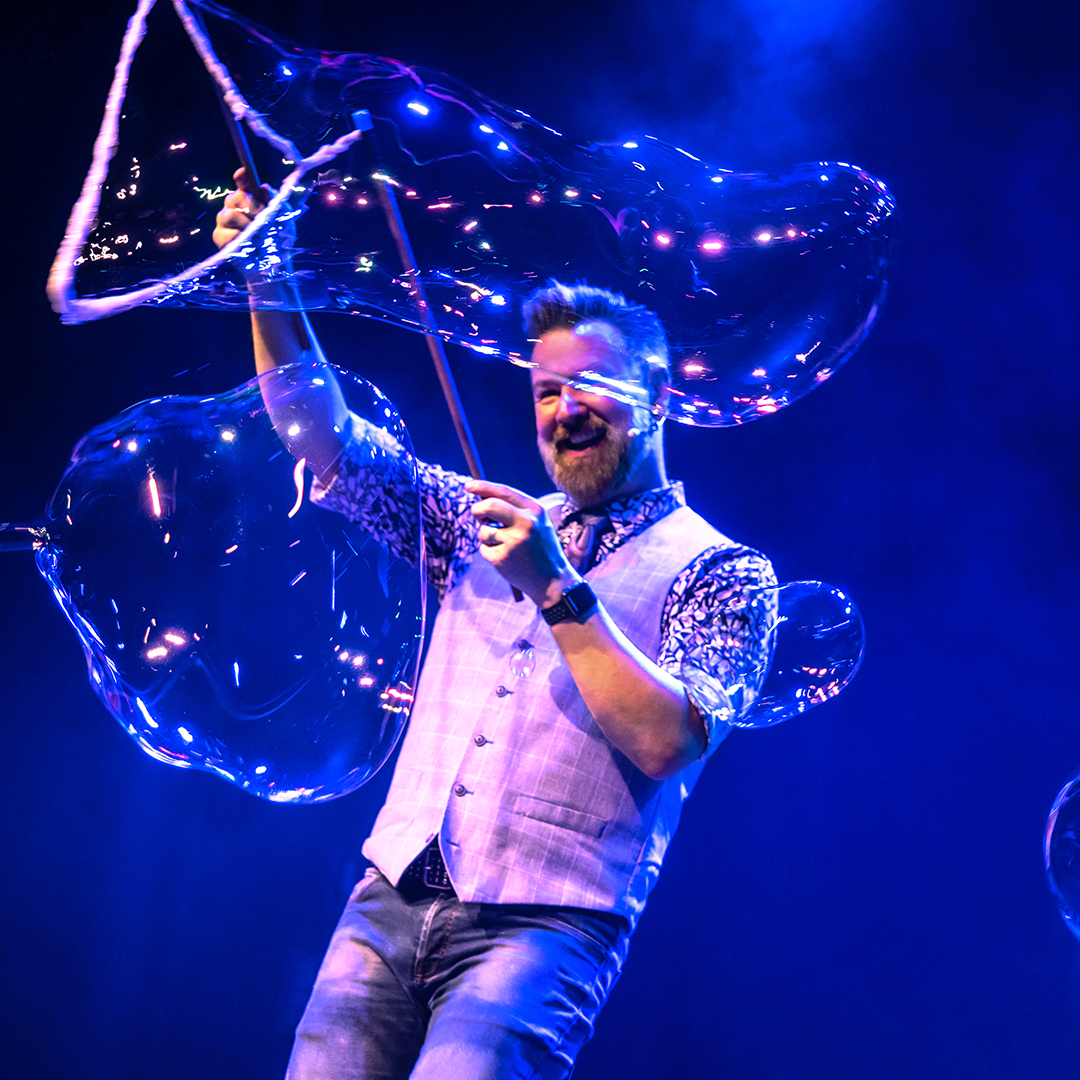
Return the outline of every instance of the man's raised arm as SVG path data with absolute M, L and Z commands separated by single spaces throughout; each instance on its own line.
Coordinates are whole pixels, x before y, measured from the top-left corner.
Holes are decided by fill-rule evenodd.
M 337 381 L 328 370 L 303 380 L 279 385 L 265 384 L 263 394 L 273 424 L 296 458 L 305 457 L 314 472 L 325 484 L 332 480 L 349 431 L 349 414 Z M 261 375 L 283 365 L 326 363 L 326 358 L 305 312 L 300 307 L 292 285 L 286 280 L 288 267 L 288 237 L 283 228 L 281 274 L 258 271 L 248 275 L 256 372 Z M 226 196 L 223 209 L 218 213 L 213 238 L 219 249 L 234 239 L 269 200 L 269 192 L 256 186 L 245 167 L 233 174 L 238 188 Z M 298 406 L 306 421 L 299 436 L 292 431 Z

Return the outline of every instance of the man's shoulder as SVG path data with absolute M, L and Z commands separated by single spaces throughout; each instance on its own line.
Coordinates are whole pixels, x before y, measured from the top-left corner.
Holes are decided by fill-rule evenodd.
M 739 577 L 748 576 L 764 581 L 773 580 L 773 570 L 770 560 L 760 551 L 725 534 L 683 501 L 657 524 L 668 523 L 664 531 L 677 536 L 693 536 L 699 548 L 697 554 L 689 558 L 677 580 L 682 588 L 692 588 L 704 580 L 722 580 L 734 575 Z
M 704 548 L 686 564 L 679 576 L 678 583 L 683 589 L 694 589 L 703 582 L 716 582 L 734 579 L 745 580 L 753 579 L 763 585 L 775 584 L 775 576 L 770 559 L 757 549 L 718 533 L 720 541 Z
M 659 541 L 670 543 L 686 543 L 711 549 L 725 549 L 739 546 L 736 542 L 724 534 L 699 513 L 684 503 L 670 507 L 660 516 L 651 521 L 645 530 Z
M 766 566 L 770 565 L 769 559 L 760 551 L 729 536 L 724 533 L 683 500 L 680 506 L 674 507 L 666 517 L 671 518 L 671 524 L 676 530 L 685 523 L 692 522 L 703 536 L 711 535 L 714 540 L 693 560 L 693 565 L 714 566 L 727 561 L 745 559 L 758 562 Z

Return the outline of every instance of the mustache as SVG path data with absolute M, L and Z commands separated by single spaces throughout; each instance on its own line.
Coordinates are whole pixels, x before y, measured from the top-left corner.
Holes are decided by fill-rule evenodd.
M 570 426 L 562 423 L 558 424 L 552 434 L 551 442 L 557 448 L 573 435 L 590 434 L 596 434 L 602 431 L 607 431 L 610 426 L 607 422 L 595 415 L 584 419 L 577 423 Z

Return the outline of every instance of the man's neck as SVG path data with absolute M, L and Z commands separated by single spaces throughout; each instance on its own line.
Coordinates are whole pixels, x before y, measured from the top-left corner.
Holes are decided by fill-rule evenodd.
M 642 492 L 665 486 L 667 482 L 666 470 L 663 458 L 658 456 L 650 456 L 639 464 L 619 487 L 605 496 L 602 505 L 631 497 Z

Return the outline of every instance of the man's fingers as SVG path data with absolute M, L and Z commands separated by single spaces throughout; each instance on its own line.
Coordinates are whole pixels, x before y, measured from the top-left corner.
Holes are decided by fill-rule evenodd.
M 242 166 L 233 174 L 233 178 L 237 185 L 238 189 L 253 197 L 259 197 L 261 193 L 248 169 Z
M 465 485 L 468 490 L 482 500 L 491 499 L 498 499 L 509 503 L 513 506 L 535 512 L 540 507 L 536 501 L 517 489 L 506 485 L 498 484 L 485 480 L 468 480 Z
M 247 227 L 251 219 L 251 215 L 246 211 L 240 208 L 231 208 L 221 212 L 216 218 L 216 227 L 239 231 Z
M 517 516 L 517 508 L 500 498 L 483 498 L 470 508 L 475 518 L 482 523 L 489 522 L 494 522 L 502 526 L 507 526 L 513 524 Z
M 216 245 L 220 248 L 230 242 L 251 223 L 251 214 L 241 206 L 228 206 L 219 212 L 216 218 L 213 239 Z M 240 193 L 234 193 L 239 195 L 243 200 L 248 197 Z
M 272 190 L 265 185 L 257 187 L 247 168 L 241 167 L 232 176 L 238 187 L 225 196 L 222 209 L 216 216 L 213 238 L 216 245 L 220 248 L 233 240 L 237 234 L 246 229 L 257 214 L 263 210 L 273 196 Z
M 243 189 L 237 189 L 227 194 L 224 200 L 222 210 L 217 214 L 215 223 L 218 230 L 231 230 L 238 233 L 246 228 L 257 213 L 261 210 L 263 205 L 256 196 Z M 238 174 L 244 170 L 238 170 Z
M 505 527 L 502 525 L 490 522 L 484 522 L 481 526 L 479 533 L 479 541 L 482 546 L 487 547 L 498 546 L 504 542 L 500 535 Z
M 226 205 L 230 198 L 239 195 L 245 208 L 250 208 L 250 212 L 253 216 L 266 205 L 272 197 L 272 190 L 266 185 L 259 186 L 255 184 L 254 179 L 245 167 L 241 167 L 233 174 L 233 178 L 237 185 L 237 190 L 226 197 Z
M 239 230 L 247 227 L 257 210 L 250 195 L 240 190 L 236 190 L 227 194 L 224 200 L 222 210 L 217 214 L 216 225 L 220 228 L 229 228 Z

